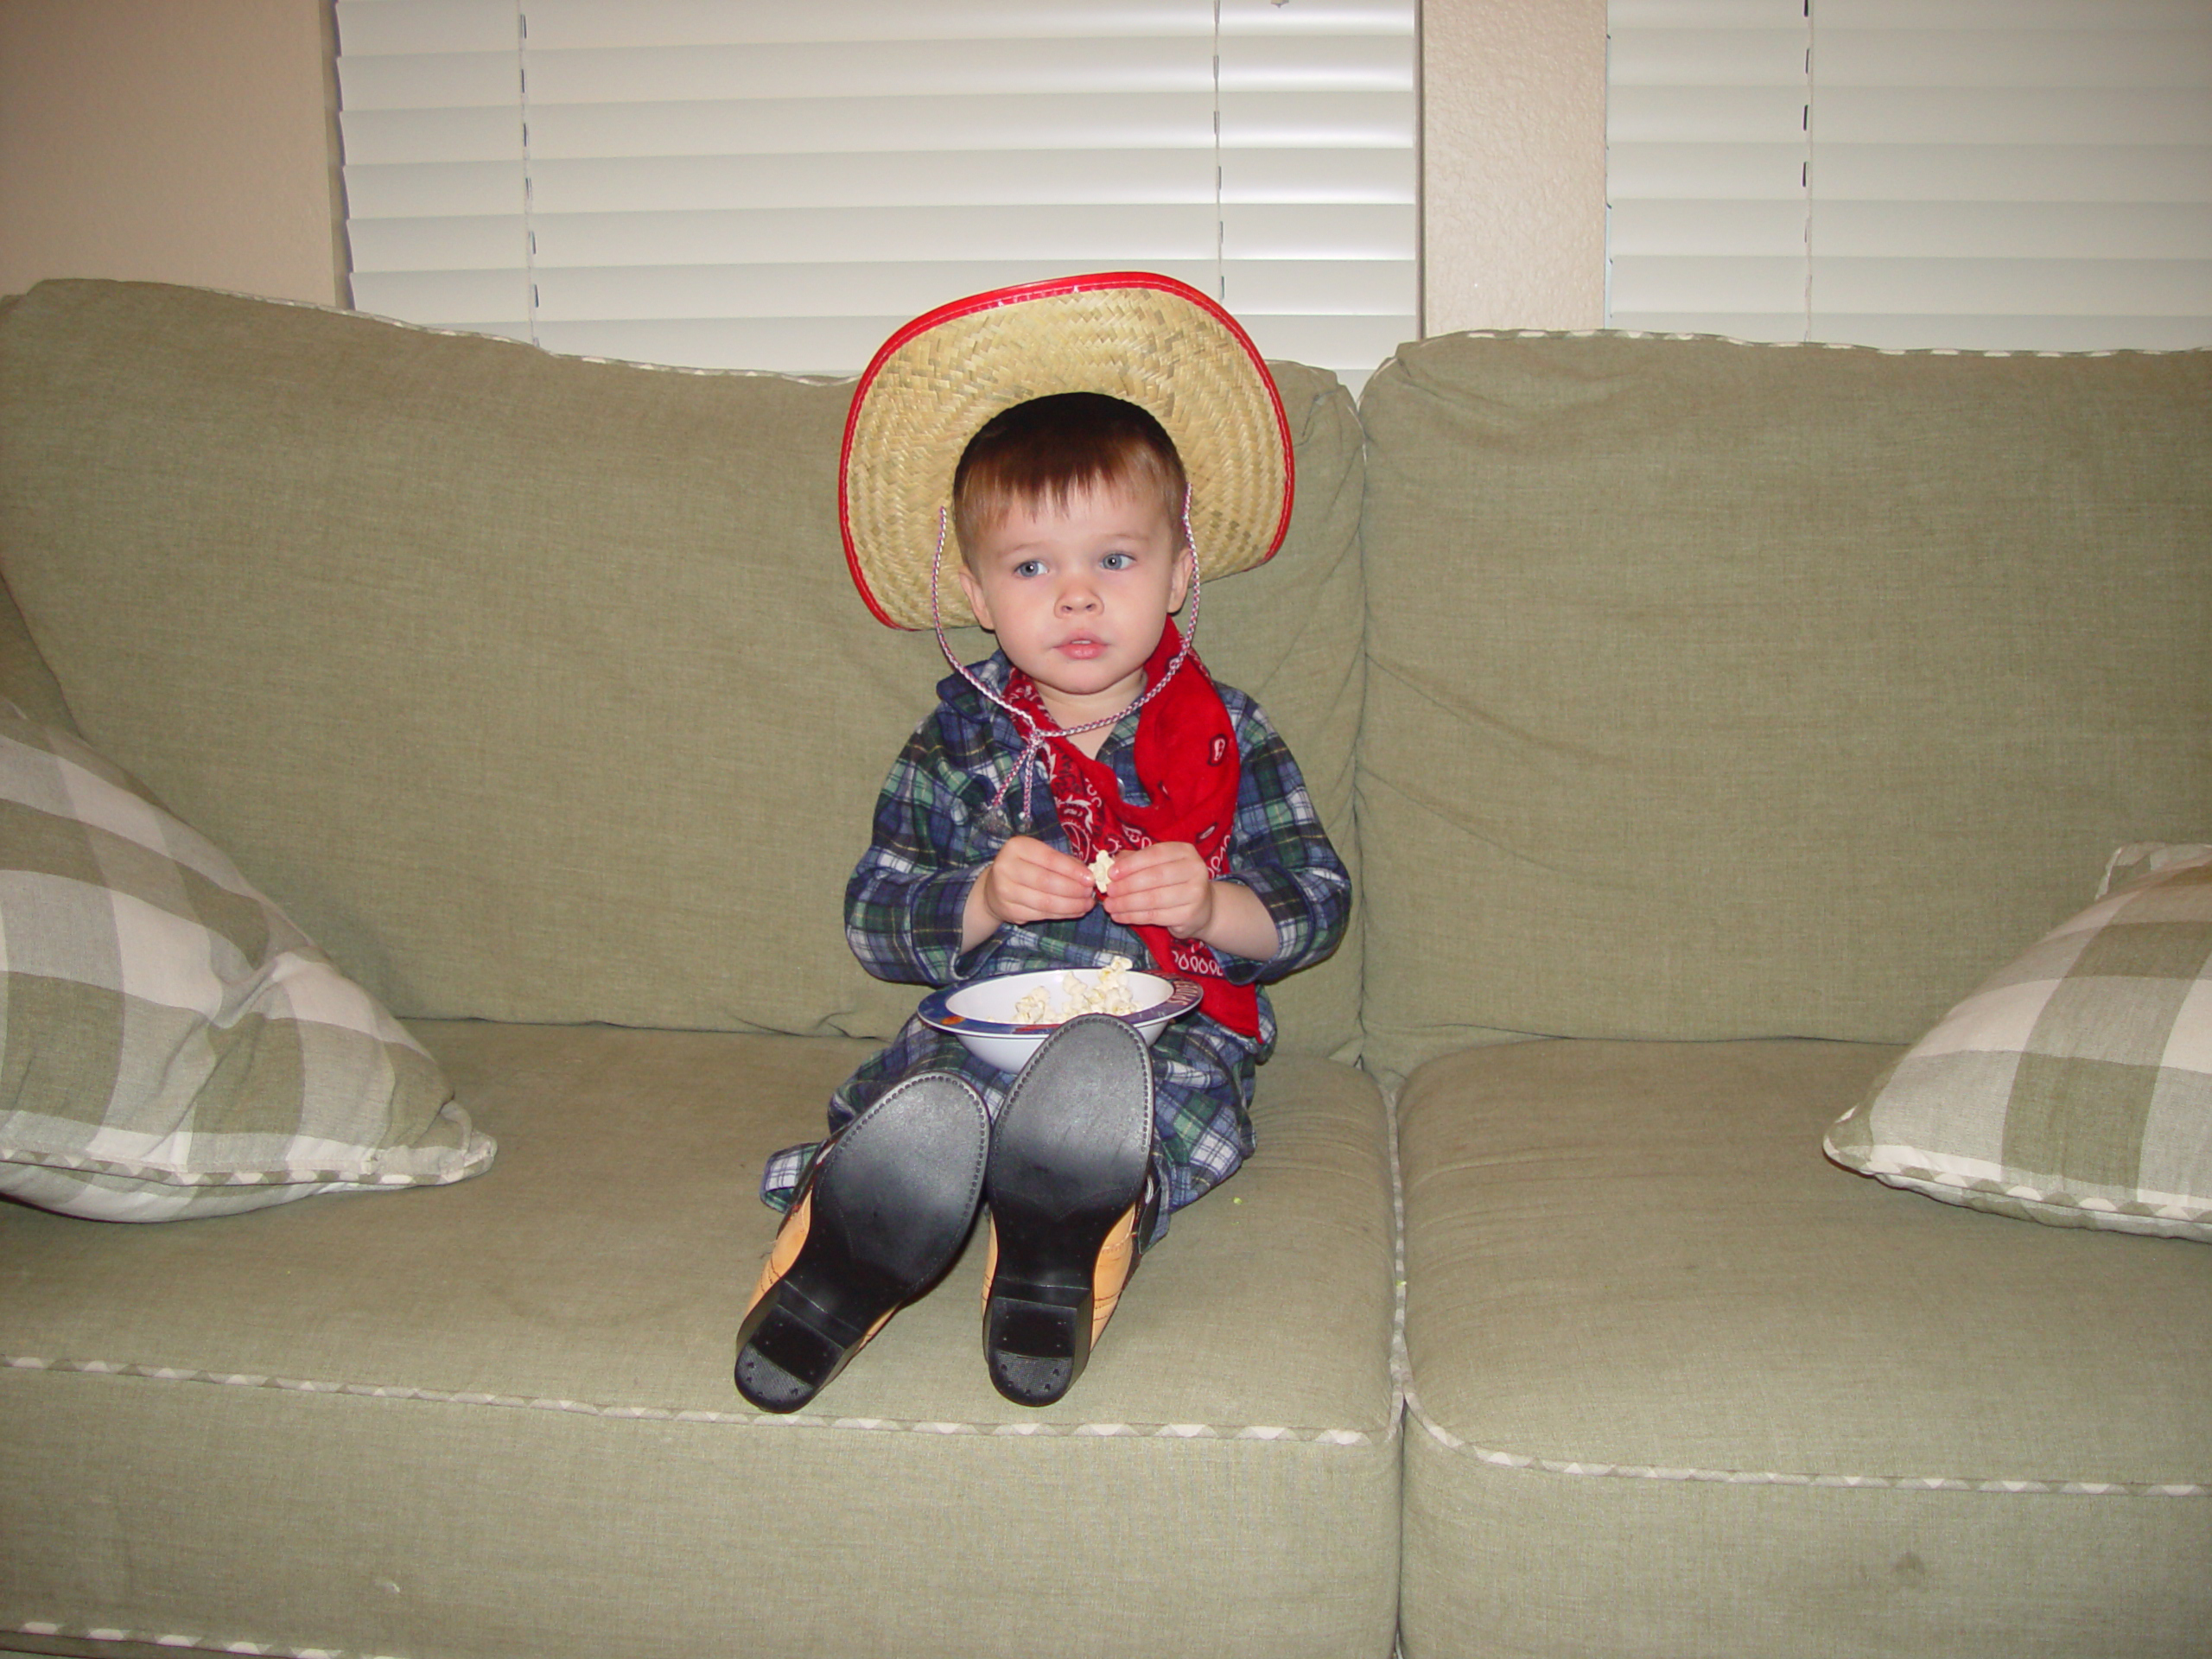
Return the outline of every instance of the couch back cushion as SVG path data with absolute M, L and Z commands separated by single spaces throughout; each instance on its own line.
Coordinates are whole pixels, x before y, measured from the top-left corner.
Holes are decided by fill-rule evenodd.
M 2119 842 L 2203 840 L 2212 818 L 2212 353 L 1980 356 L 1607 335 L 1446 336 L 1405 349 L 1368 383 L 1370 685 L 1358 791 L 1366 876 L 1368 1053 L 1387 1072 L 1469 1043 L 1526 1034 L 1695 1039 L 1783 1035 L 1908 1042 L 2005 958 L 2086 900 Z
M 0 315 L 0 567 L 80 732 L 219 844 L 345 968 L 402 1014 L 874 1035 L 896 1028 L 917 993 L 868 979 L 844 944 L 841 899 L 885 770 L 945 671 L 931 637 L 890 631 L 868 615 L 846 573 L 835 518 L 835 471 L 849 385 L 561 359 L 509 340 L 429 332 L 339 312 L 148 284 L 42 283 Z M 1288 542 L 1273 564 L 1207 591 L 1200 644 L 1217 674 L 1261 698 L 1304 760 L 1326 822 L 1349 851 L 1360 679 L 1359 435 L 1348 397 L 1325 372 L 1281 365 L 1303 488 Z M 1286 1046 L 1348 1053 L 1357 1034 L 1357 950 L 1283 989 Z M 954 641 L 965 658 L 989 648 L 973 630 Z

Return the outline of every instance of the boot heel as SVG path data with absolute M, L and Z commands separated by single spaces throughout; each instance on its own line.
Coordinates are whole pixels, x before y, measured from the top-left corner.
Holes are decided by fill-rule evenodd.
M 827 1329 L 792 1305 L 794 1299 L 785 1293 L 766 1300 L 740 1332 L 740 1350 L 735 1371 L 736 1384 L 748 1400 L 763 1409 L 781 1412 L 798 1409 L 830 1380 L 865 1340 L 866 1332 L 847 1337 L 850 1327 L 839 1323 Z
M 1092 1300 L 1087 1290 L 1077 1295 L 1049 1287 L 1009 1287 L 1002 1282 L 996 1287 L 988 1311 L 985 1339 L 995 1382 L 1005 1395 L 1022 1403 L 1044 1404 L 1062 1396 L 1087 1363 L 1090 1344 Z

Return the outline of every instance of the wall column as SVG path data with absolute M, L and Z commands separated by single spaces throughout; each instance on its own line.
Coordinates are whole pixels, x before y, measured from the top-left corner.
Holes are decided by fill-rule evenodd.
M 329 304 L 344 300 L 334 181 L 327 0 L 0 0 L 0 294 L 17 292 L 48 276 L 91 276 L 188 283 Z
M 1606 6 L 1604 0 L 1425 0 L 1422 10 L 1425 327 L 1430 335 L 1471 328 L 1587 328 L 1603 326 L 1605 273 L 1605 144 Z

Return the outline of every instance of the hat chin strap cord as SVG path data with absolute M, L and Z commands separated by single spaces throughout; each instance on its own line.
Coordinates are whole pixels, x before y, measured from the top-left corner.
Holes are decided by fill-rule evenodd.
M 1129 704 L 1114 714 L 1071 728 L 1044 725 L 993 690 L 960 661 L 950 645 L 942 619 L 939 594 L 940 573 L 948 527 L 948 509 L 940 505 L 937 543 L 932 557 L 930 588 L 932 623 L 938 642 L 947 663 L 987 700 L 1006 712 L 1026 734 L 1023 749 L 986 808 L 985 817 L 999 813 L 1015 779 L 1022 781 L 1022 810 L 1025 822 L 1032 816 L 1032 783 L 1040 772 L 1049 785 L 1053 762 L 1048 745 L 1052 736 L 1071 736 L 1113 726 L 1147 704 L 1166 686 L 1191 656 L 1198 625 L 1202 589 L 1198 557 L 1190 519 L 1191 492 L 1186 485 L 1181 518 L 1191 572 L 1188 623 L 1177 652 L 1160 677 Z

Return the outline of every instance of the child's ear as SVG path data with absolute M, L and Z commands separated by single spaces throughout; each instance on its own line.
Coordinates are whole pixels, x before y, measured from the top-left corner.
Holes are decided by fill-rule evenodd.
M 1170 613 L 1180 611 L 1187 596 L 1191 570 L 1191 550 L 1186 545 L 1178 550 L 1175 567 L 1172 580 L 1167 607 Z
M 956 569 L 956 576 L 979 626 L 988 631 L 995 631 L 982 586 L 967 567 L 963 560 Z

